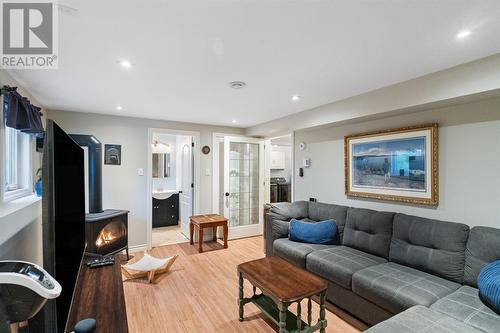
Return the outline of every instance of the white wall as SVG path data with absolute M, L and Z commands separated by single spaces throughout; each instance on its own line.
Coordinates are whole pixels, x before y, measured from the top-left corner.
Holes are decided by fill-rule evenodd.
M 48 118 L 54 119 L 67 133 L 78 134 L 93 134 L 103 143 L 122 144 L 122 166 L 108 165 L 103 165 L 103 205 L 104 209 L 117 208 L 130 210 L 129 221 L 129 240 L 130 246 L 143 246 L 147 243 L 146 217 L 146 200 L 152 196 L 147 191 L 147 175 L 137 176 L 137 169 L 142 167 L 146 173 L 148 160 L 147 145 L 151 144 L 148 140 L 148 128 L 159 128 L 192 131 L 200 131 L 201 146 L 194 149 L 200 149 L 204 145 L 212 146 L 212 132 L 219 132 L 241 134 L 244 129 L 207 126 L 203 125 L 136 118 L 61 111 L 50 111 Z M 212 181 L 212 153 L 207 155 L 201 154 L 200 161 L 201 173 L 200 188 L 200 213 L 211 213 Z M 207 168 L 211 176 L 205 176 Z
M 426 217 L 465 223 L 471 226 L 482 225 L 500 228 L 500 97 L 476 102 L 453 106 L 352 124 L 326 127 L 297 131 L 295 135 L 295 156 L 296 166 L 301 165 L 302 158 L 311 158 L 311 168 L 304 170 L 304 177 L 295 176 L 295 200 L 306 200 L 314 196 L 318 201 L 381 210 L 401 212 Z M 440 202 L 438 207 L 434 208 L 360 199 L 348 199 L 344 192 L 344 136 L 349 134 L 421 124 L 430 122 L 439 122 L 439 174 Z M 307 146 L 306 151 L 300 151 L 297 146 L 301 142 L 306 142 Z
M 43 266 L 42 225 L 42 218 L 40 214 L 36 218 L 24 217 L 24 221 L 14 218 L 13 223 L 23 222 L 24 227 L 13 235 L 2 242 L 0 242 L 0 260 L 21 260 L 35 263 Z M 38 210 L 41 215 L 41 206 L 38 204 L 33 208 Z M 3 223 L 8 223 L 4 220 L 0 220 L 0 225 Z

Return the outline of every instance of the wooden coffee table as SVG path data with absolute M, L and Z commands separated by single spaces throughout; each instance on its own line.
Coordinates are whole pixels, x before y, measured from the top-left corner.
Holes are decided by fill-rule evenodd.
M 239 320 L 243 322 L 244 308 L 245 304 L 252 302 L 275 323 L 279 326 L 279 333 L 292 332 L 310 333 L 319 330 L 324 333 L 327 323 L 325 316 L 325 302 L 327 285 L 324 280 L 302 269 L 297 267 L 278 257 L 267 257 L 238 265 L 237 269 L 239 277 Z M 320 312 L 319 319 L 316 324 L 312 325 L 311 299 L 314 295 L 319 295 Z M 253 296 L 249 298 L 244 298 L 243 284 L 245 278 L 253 285 Z M 303 322 L 301 318 L 301 300 L 308 298 L 307 323 Z M 290 312 L 287 308 L 293 303 L 297 303 L 297 316 Z M 261 291 L 260 295 L 255 292 L 257 288 Z
M 217 228 L 222 225 L 223 229 L 224 248 L 228 247 L 227 243 L 228 233 L 228 221 L 225 217 L 215 214 L 210 214 L 206 215 L 198 215 L 190 217 L 190 244 L 194 244 L 193 238 L 195 226 L 198 230 L 198 250 L 201 254 L 203 251 L 202 245 L 203 243 L 203 229 L 207 228 L 211 228 L 213 231 L 213 241 L 217 241 Z

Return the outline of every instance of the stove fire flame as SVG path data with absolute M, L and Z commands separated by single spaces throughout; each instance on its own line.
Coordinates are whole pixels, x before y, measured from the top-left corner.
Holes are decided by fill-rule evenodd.
M 102 230 L 99 235 L 95 243 L 97 247 L 100 247 L 108 244 L 114 241 L 117 237 L 111 232 L 113 231 L 106 230 Z

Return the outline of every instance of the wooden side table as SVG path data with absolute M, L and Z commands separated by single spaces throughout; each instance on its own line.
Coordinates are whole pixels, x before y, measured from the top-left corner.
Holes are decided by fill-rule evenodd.
M 194 228 L 196 227 L 198 231 L 198 249 L 199 253 L 203 253 L 202 243 L 203 245 L 203 229 L 208 228 L 212 228 L 213 232 L 213 240 L 216 241 L 217 239 L 217 228 L 222 225 L 223 231 L 224 248 L 228 247 L 227 243 L 228 235 L 228 221 L 225 217 L 215 214 L 209 214 L 207 215 L 199 215 L 190 217 L 190 245 L 194 244 L 193 238 L 194 232 Z

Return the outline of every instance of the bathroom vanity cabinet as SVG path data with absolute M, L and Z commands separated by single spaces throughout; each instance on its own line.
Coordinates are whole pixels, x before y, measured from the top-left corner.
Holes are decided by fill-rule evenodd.
M 152 224 L 153 228 L 158 227 L 171 226 L 178 225 L 179 215 L 179 193 L 171 194 L 167 199 L 162 199 L 152 198 Z

